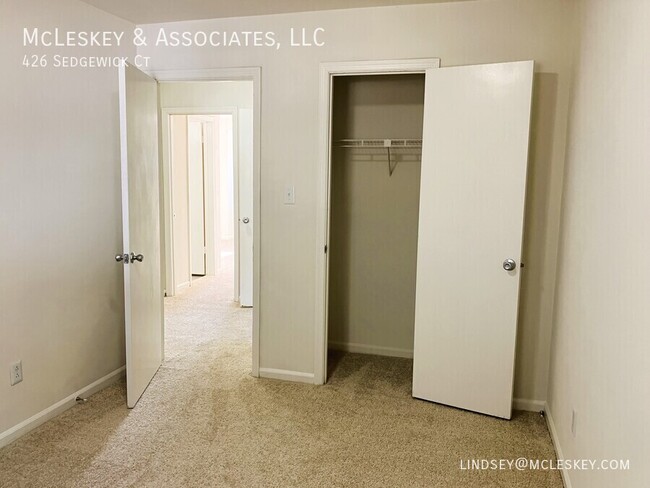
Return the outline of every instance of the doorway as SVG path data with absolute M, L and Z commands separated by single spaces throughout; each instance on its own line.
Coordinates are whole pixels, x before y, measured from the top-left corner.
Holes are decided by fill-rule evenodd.
M 205 276 L 214 276 L 227 260 L 234 261 L 235 235 L 235 204 L 234 179 L 237 133 L 235 129 L 237 122 L 236 109 L 216 114 L 195 115 L 187 114 L 169 114 L 170 172 L 172 227 L 171 266 L 168 275 L 171 279 L 169 296 L 173 296 L 183 289 L 191 286 L 194 279 Z M 234 273 L 230 281 L 238 282 L 239 267 L 231 265 Z M 239 294 L 235 292 L 234 300 L 239 302 Z
M 195 309 L 223 303 L 245 310 L 244 296 L 254 307 L 246 312 L 250 320 L 236 321 L 243 338 L 244 354 L 252 359 L 251 376 L 259 377 L 259 305 L 260 247 L 259 243 L 260 187 L 260 68 L 222 69 L 190 71 L 169 71 L 147 74 L 129 64 L 118 69 L 119 91 L 123 249 L 114 259 L 125 266 L 124 281 L 127 405 L 131 408 L 135 406 L 163 362 L 189 345 L 185 340 L 177 351 L 165 351 L 164 295 L 175 291 L 173 284 L 174 228 L 170 129 L 171 115 L 214 115 L 220 113 L 222 99 L 233 99 L 233 89 L 242 91 L 247 101 L 243 106 L 235 104 L 237 117 L 246 122 L 239 125 L 232 122 L 232 131 L 238 134 L 237 141 L 247 158 L 239 179 L 239 171 L 233 166 L 233 197 L 235 209 L 246 213 L 244 218 L 238 214 L 233 237 L 244 234 L 239 243 L 245 253 L 247 277 L 240 271 L 239 287 L 219 285 L 219 291 L 231 288 L 227 302 L 217 299 L 219 294 L 210 291 L 197 297 L 207 299 L 199 304 L 194 301 L 181 307 L 182 336 L 199 323 L 189 315 Z M 205 226 L 214 220 L 206 217 L 208 186 L 204 157 L 200 157 L 203 187 L 203 244 L 211 234 Z M 200 324 L 208 325 L 207 332 L 217 339 L 222 336 L 214 325 L 229 322 L 212 313 L 199 319 Z M 245 278 L 248 282 L 249 293 L 242 293 Z M 204 272 L 209 272 L 209 262 L 204 256 Z M 189 168 L 186 164 L 185 182 L 189 185 Z M 240 233 L 242 223 L 250 228 L 249 232 Z M 188 213 L 186 221 L 190 227 L 188 190 Z M 230 158 L 239 165 L 240 158 Z M 217 110 L 205 109 L 216 105 Z M 157 157 L 161 148 L 162 158 Z
M 256 157 L 253 112 L 253 83 L 246 81 L 213 82 L 160 82 L 162 126 L 165 265 L 165 296 L 173 296 L 180 290 L 191 285 L 193 278 L 214 275 L 223 257 L 232 254 L 234 276 L 233 299 L 244 307 L 252 307 L 254 299 L 254 245 L 256 224 L 253 216 L 255 203 L 254 170 Z M 172 140 L 172 131 L 180 136 Z
M 348 156 L 366 158 L 369 162 L 374 158 L 378 161 L 383 158 L 386 171 L 395 172 L 392 156 L 388 157 L 390 150 L 384 146 L 384 138 L 398 137 L 396 132 L 386 133 L 387 127 L 375 127 L 369 132 L 351 136 L 345 133 L 347 124 L 353 131 L 356 123 L 352 114 L 344 114 L 351 93 L 345 87 L 345 78 L 369 79 L 386 76 L 423 76 L 427 69 L 439 68 L 440 60 L 436 58 L 427 59 L 322 63 L 320 71 L 320 81 L 319 204 L 318 242 L 324 243 L 316 258 L 316 320 L 314 378 L 316 384 L 327 383 L 328 361 L 328 349 L 334 348 L 365 353 L 387 352 L 383 346 L 364 344 L 354 341 L 347 331 L 341 330 L 331 334 L 328 327 L 330 320 L 330 285 L 337 273 L 332 274 L 331 263 L 332 239 L 331 218 L 335 199 L 333 183 L 335 183 L 333 159 L 338 156 L 344 159 Z M 379 116 L 378 120 L 391 124 L 389 116 L 385 113 L 363 114 L 364 108 L 362 103 L 359 111 L 363 118 L 373 124 L 373 117 Z M 412 344 L 404 348 L 391 346 L 393 356 L 409 357 L 412 353 Z M 369 138 L 365 154 L 354 154 L 356 148 L 343 146 L 366 145 L 364 137 Z M 333 118 L 337 111 L 344 116 L 343 124 L 338 127 L 333 126 Z M 334 85 L 339 84 L 339 100 L 334 100 Z M 417 136 L 417 128 L 413 128 L 411 137 Z M 340 322 L 335 327 L 345 329 Z M 346 297 L 339 297 L 342 304 Z M 392 144 L 390 140 L 386 139 L 386 144 Z
M 413 357 L 412 397 L 509 419 L 512 411 L 512 392 L 519 289 L 533 69 L 533 61 L 441 68 L 438 60 L 408 60 L 404 61 L 329 63 L 321 66 L 321 189 L 323 248 L 317 310 L 315 381 L 327 382 L 327 348 L 375 355 Z M 401 151 L 418 148 L 422 158 L 406 159 Z M 379 162 L 371 153 L 379 150 Z
M 199 329 L 190 322 L 196 320 L 226 323 L 217 312 L 237 307 L 253 308 L 255 292 L 253 242 L 255 238 L 255 197 L 254 178 L 257 155 L 256 145 L 258 121 L 254 118 L 256 101 L 254 80 L 202 81 L 159 81 L 160 98 L 163 183 L 164 270 L 166 330 L 165 339 L 171 355 L 175 347 L 182 347 L 182 327 L 185 322 L 195 335 Z M 257 372 L 256 311 L 252 310 L 249 332 L 253 346 L 253 376 Z M 204 316 L 186 308 L 206 310 Z M 203 329 L 206 334 L 214 333 L 214 329 Z
M 331 194 L 328 309 L 328 344 L 330 352 L 337 351 L 407 358 L 413 358 L 416 266 L 419 204 L 422 128 L 424 100 L 424 74 L 400 74 L 375 76 L 343 76 L 334 78 L 332 94 L 332 134 L 330 190 Z

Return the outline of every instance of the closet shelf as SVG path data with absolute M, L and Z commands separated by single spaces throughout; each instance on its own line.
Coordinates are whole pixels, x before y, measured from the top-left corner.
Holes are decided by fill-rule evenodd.
M 337 144 L 339 147 L 356 148 L 422 148 L 422 139 L 340 139 Z
M 337 142 L 338 147 L 347 148 L 354 148 L 359 149 L 363 148 L 374 149 L 385 149 L 387 153 L 388 170 L 389 176 L 392 176 L 397 165 L 397 161 L 393 162 L 391 155 L 391 149 L 421 149 L 422 145 L 422 139 L 342 139 Z

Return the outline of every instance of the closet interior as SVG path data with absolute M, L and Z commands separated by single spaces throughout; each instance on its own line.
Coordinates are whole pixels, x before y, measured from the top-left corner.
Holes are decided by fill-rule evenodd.
M 333 78 L 332 125 L 329 256 L 328 342 L 330 350 L 413 358 L 416 269 L 425 75 L 421 74 L 338 76 Z

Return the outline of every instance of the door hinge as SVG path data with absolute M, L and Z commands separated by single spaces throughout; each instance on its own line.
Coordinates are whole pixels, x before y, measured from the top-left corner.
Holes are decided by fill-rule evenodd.
M 324 253 L 327 253 L 328 247 L 326 244 L 324 247 Z

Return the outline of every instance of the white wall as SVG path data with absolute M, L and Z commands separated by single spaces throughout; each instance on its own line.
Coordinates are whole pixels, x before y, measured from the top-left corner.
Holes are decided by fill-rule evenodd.
M 0 133 L 0 346 L 0 433 L 61 400 L 124 365 L 123 270 L 113 257 L 122 251 L 118 95 L 116 69 L 83 69 L 23 68 L 21 62 L 24 54 L 61 52 L 22 47 L 22 27 L 32 27 L 78 30 L 133 30 L 132 25 L 76 0 L 61 0 L 56 2 L 1 0 L 0 5 L 0 57 L 2 64 L 0 111 L 2 122 Z M 23 361 L 24 381 L 13 387 L 9 386 L 8 364 L 19 359 Z M 83 55 L 97 54 L 98 50 L 70 48 L 65 54 Z M 131 55 L 133 48 L 120 51 L 114 48 L 102 49 L 102 54 Z
M 161 108 L 202 108 L 207 107 L 216 108 L 225 107 L 252 108 L 253 101 L 252 94 L 252 82 L 246 81 L 220 81 L 216 82 L 160 82 L 160 102 Z
M 304 13 L 166 24 L 167 30 L 272 30 L 278 33 L 282 48 L 168 48 L 149 45 L 138 52 L 152 56 L 152 69 L 178 69 L 253 66 L 262 66 L 261 175 L 261 274 L 260 321 L 261 367 L 312 373 L 314 369 L 315 273 L 316 253 L 322 252 L 323 243 L 316 242 L 318 115 L 318 63 L 338 60 L 441 57 L 443 66 L 535 59 L 536 64 L 529 202 L 525 249 L 526 265 L 523 284 L 515 395 L 530 399 L 545 400 L 554 290 L 559 204 L 562 180 L 571 57 L 573 4 L 563 0 L 487 0 L 450 3 Z M 300 48 L 288 46 L 290 27 L 325 28 L 323 48 Z M 296 205 L 283 206 L 284 187 L 295 184 Z M 144 26 L 148 38 L 155 38 L 160 26 Z
M 398 149 L 392 150 L 391 161 L 400 161 L 390 176 L 386 149 L 348 149 L 338 147 L 337 141 L 347 138 L 401 138 L 422 139 L 425 79 L 423 75 L 392 76 L 336 77 L 334 86 L 332 135 L 333 139 L 331 183 L 331 216 L 329 256 L 329 288 L 328 339 L 333 348 L 360 352 L 412 357 L 414 334 L 416 269 L 420 182 L 420 151 Z
M 650 140 L 650 76 L 647 63 L 650 53 L 650 3 L 646 0 L 586 0 L 582 2 L 580 43 L 570 120 L 558 272 L 557 299 L 549 396 L 549 406 L 564 456 L 570 459 L 630 459 L 630 470 L 625 472 L 571 471 L 569 475 L 573 488 L 650 487 L 650 422 L 647 409 L 650 399 Z M 571 409 L 577 412 L 575 438 L 571 432 Z

